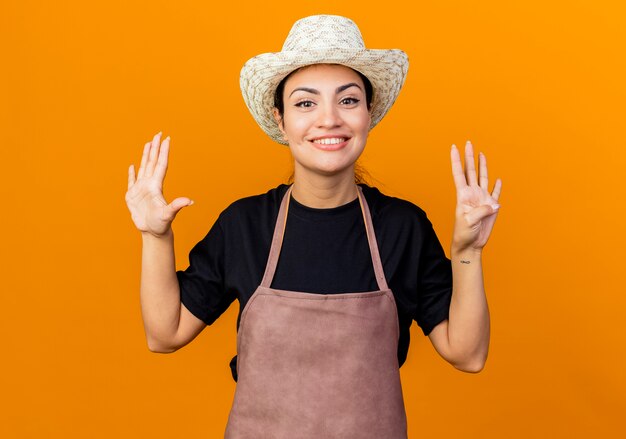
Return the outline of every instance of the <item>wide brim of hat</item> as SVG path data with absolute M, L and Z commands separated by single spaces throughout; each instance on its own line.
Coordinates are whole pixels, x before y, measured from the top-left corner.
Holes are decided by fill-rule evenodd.
M 283 137 L 273 116 L 275 90 L 282 79 L 294 70 L 308 65 L 325 63 L 345 65 L 359 71 L 369 79 L 374 90 L 371 106 L 371 119 L 370 130 L 379 123 L 393 105 L 404 83 L 408 69 L 408 57 L 404 51 L 397 49 L 343 49 L 333 48 L 325 50 L 299 51 L 285 51 L 258 55 L 247 61 L 241 70 L 240 79 L 240 86 L 245 103 L 257 123 L 272 139 L 281 144 L 287 144 Z

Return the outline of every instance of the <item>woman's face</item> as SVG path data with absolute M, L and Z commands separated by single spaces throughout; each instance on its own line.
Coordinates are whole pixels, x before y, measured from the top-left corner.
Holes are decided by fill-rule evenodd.
M 297 167 L 303 167 L 308 171 L 326 175 L 332 175 L 352 167 L 364 149 L 368 135 L 371 118 L 367 107 L 364 83 L 355 71 L 345 66 L 330 64 L 318 64 L 305 67 L 292 74 L 286 81 L 283 94 L 284 110 L 282 121 L 275 108 L 274 115 L 285 138 L 288 142 Z

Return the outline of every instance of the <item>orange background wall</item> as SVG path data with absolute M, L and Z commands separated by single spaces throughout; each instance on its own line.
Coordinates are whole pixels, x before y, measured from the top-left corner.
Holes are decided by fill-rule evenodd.
M 415 324 L 408 362 L 401 368 L 411 437 L 518 438 L 616 437 L 626 408 L 624 249 L 624 180 L 626 95 L 626 7 L 619 1 L 433 2 L 304 1 L 240 2 L 142 1 L 56 2 L 4 0 L 0 9 L 0 119 L 2 139 L 0 166 L 1 275 L 0 330 L 2 336 L 0 436 L 9 438 L 52 437 L 221 437 L 235 389 L 227 364 L 235 351 L 237 303 L 187 347 L 171 355 L 150 353 L 145 340 L 139 302 L 141 241 L 124 202 L 128 165 L 138 165 L 143 144 L 159 131 L 172 137 L 165 197 L 190 196 L 196 204 L 183 210 L 174 222 L 177 267 L 186 268 L 188 253 L 228 204 L 241 197 L 261 193 L 285 181 L 291 170 L 289 149 L 271 142 L 256 125 L 245 106 L 238 85 L 239 70 L 247 59 L 262 52 L 279 51 L 294 20 L 317 12 L 350 16 L 360 27 L 368 47 L 405 49 L 411 61 L 406 86 L 386 119 L 373 130 L 362 160 L 384 193 L 409 199 L 426 210 L 447 252 L 450 244 L 455 197 L 449 162 L 449 145 L 470 139 L 488 158 L 490 176 L 503 178 L 500 215 L 483 257 L 492 328 L 490 356 L 481 374 L 460 373 L 441 358 Z

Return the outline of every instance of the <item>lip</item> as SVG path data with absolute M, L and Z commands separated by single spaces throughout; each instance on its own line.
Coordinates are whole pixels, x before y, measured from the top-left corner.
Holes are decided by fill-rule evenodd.
M 329 151 L 333 151 L 341 149 L 347 145 L 351 138 L 349 136 L 338 134 L 328 135 L 320 136 L 310 139 L 309 142 L 313 144 L 313 146 L 320 150 Z M 314 140 L 325 139 L 327 138 L 345 138 L 345 141 L 337 144 L 327 144 L 329 145 L 317 143 Z

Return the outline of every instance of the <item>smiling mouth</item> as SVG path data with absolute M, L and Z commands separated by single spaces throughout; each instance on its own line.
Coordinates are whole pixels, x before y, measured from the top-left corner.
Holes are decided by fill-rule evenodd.
M 340 137 L 336 138 L 330 138 L 316 139 L 312 141 L 314 143 L 324 145 L 334 145 L 342 143 L 349 139 L 341 137 Z

